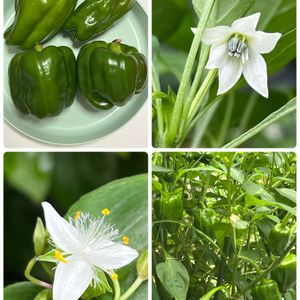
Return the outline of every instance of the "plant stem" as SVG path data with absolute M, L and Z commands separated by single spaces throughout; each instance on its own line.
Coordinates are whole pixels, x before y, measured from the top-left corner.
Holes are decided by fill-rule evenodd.
M 222 256 L 219 267 L 218 277 L 217 284 L 216 286 L 220 286 L 222 285 L 224 276 L 226 263 L 230 248 L 231 242 L 231 237 L 227 236 L 225 236 L 224 239 L 223 250 L 224 256 Z M 215 298 L 213 299 L 217 300 L 221 298 L 220 297 L 221 294 L 219 290 L 215 295 Z
M 239 134 L 242 134 L 246 129 L 248 125 L 250 117 L 251 116 L 256 103 L 258 98 L 258 93 L 254 92 L 253 92 L 247 102 L 247 104 L 239 126 Z
M 178 92 L 170 125 L 170 129 L 167 135 L 166 140 L 166 147 L 174 146 L 177 137 L 179 125 L 181 121 L 182 107 L 183 109 L 184 102 L 192 73 L 194 64 L 203 34 L 210 15 L 210 13 L 216 0 L 207 0 L 203 9 L 201 17 L 198 24 L 196 33 L 193 40 L 188 57 L 186 63 L 181 81 Z
M 120 298 L 121 293 L 120 288 L 120 287 L 118 279 L 112 278 L 112 274 L 111 273 L 111 278 L 113 282 L 114 290 L 114 300 L 119 300 Z
M 40 280 L 36 278 L 31 275 L 31 272 L 37 261 L 35 256 L 29 262 L 26 267 L 24 274 L 26 278 L 27 279 L 32 283 L 43 287 L 48 289 L 52 288 L 52 285 L 43 281 Z
M 125 300 L 129 298 L 139 287 L 143 282 L 143 281 L 144 280 L 139 277 L 137 277 L 137 278 L 134 282 L 129 288 L 119 299 L 120 300 Z
M 193 101 L 199 87 L 199 84 L 201 80 L 205 66 L 209 53 L 210 47 L 203 44 L 200 53 L 200 57 L 199 62 L 194 80 L 188 97 L 186 102 L 183 108 L 182 119 L 182 121 L 180 125 L 179 135 L 182 136 L 184 131 L 186 130 L 186 124 L 190 106 Z
M 294 238 L 294 239 L 290 244 L 285 250 L 281 256 L 277 259 L 263 272 L 255 279 L 248 285 L 243 289 L 240 292 L 240 294 L 244 294 L 247 290 L 251 289 L 254 285 L 263 279 L 269 273 L 274 269 L 279 266 L 281 262 L 285 257 L 291 250 L 294 247 L 296 243 L 296 238 Z
M 234 93 L 230 93 L 228 96 L 227 106 L 226 107 L 226 111 L 225 115 L 223 119 L 223 122 L 220 128 L 220 132 L 218 137 L 217 139 L 217 143 L 218 147 L 221 147 L 223 144 L 226 138 L 230 122 L 234 106 Z
M 164 131 L 163 114 L 162 103 L 162 99 L 156 99 L 156 103 L 158 126 L 158 137 L 159 135 L 158 144 L 160 145 L 164 138 Z M 153 91 L 159 91 L 161 90 L 160 86 L 158 73 L 157 73 L 155 68 L 153 64 L 152 69 L 152 79 L 153 83 L 152 85 Z
M 190 108 L 187 120 L 188 125 L 191 123 L 199 108 L 203 100 L 207 93 L 215 78 L 217 74 L 217 69 L 213 69 L 211 70 L 210 70 L 206 76 L 206 77 L 196 95 Z

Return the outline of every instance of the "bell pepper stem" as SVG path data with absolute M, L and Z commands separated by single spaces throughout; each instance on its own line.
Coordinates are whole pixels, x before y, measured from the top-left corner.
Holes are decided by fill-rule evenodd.
M 34 51 L 41 52 L 43 51 L 43 46 L 40 44 L 36 44 L 34 48 L 36 50 Z
M 285 216 L 281 224 L 281 227 L 284 228 L 286 227 L 291 215 L 292 214 L 288 212 Z
M 111 46 L 111 50 L 117 53 L 121 53 L 122 52 L 121 45 L 122 40 L 121 39 L 117 39 L 112 42 L 110 48 Z

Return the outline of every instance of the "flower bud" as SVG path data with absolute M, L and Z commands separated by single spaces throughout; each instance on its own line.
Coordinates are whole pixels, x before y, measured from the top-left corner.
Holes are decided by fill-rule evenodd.
M 144 281 L 148 279 L 148 250 L 146 250 L 142 253 L 141 253 L 138 259 L 137 264 L 137 269 L 138 277 Z
M 43 224 L 42 220 L 39 218 L 37 218 L 37 220 L 33 236 L 34 249 L 36 256 L 38 256 L 42 254 L 46 244 L 47 240 L 47 233 Z
M 42 290 L 34 299 L 35 300 L 48 300 L 52 299 L 51 296 L 51 291 L 48 289 L 44 289 L 46 290 Z

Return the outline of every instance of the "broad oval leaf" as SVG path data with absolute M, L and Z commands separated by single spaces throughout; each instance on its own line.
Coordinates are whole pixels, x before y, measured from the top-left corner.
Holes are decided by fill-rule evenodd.
M 4 293 L 4 299 L 7 300 L 33 300 L 43 289 L 43 288 L 37 285 L 33 284 L 29 282 L 18 282 L 20 283 L 13 284 L 6 287 L 5 286 Z
M 106 218 L 107 223 L 114 224 L 119 229 L 121 234 L 129 236 L 129 245 L 135 249 L 140 253 L 147 248 L 148 234 L 147 223 L 148 225 L 148 214 L 147 210 L 148 204 L 148 176 L 145 174 L 125 178 L 111 182 L 81 197 L 68 211 L 67 215 L 74 216 L 77 211 L 87 212 L 96 217 L 101 215 L 101 210 L 108 207 L 111 212 Z M 136 260 L 129 265 L 119 270 L 118 273 L 122 292 L 126 291 L 136 278 Z M 144 282 L 135 293 L 131 296 L 131 300 L 147 299 L 147 282 Z M 100 299 L 113 299 L 112 294 L 104 294 Z
M 189 279 L 190 281 L 189 275 L 184 265 L 179 261 L 175 259 L 167 259 L 167 261 L 160 263 L 156 266 L 156 271 L 161 283 L 172 297 L 173 297 L 177 300 L 185 300 L 187 293 L 189 285 Z

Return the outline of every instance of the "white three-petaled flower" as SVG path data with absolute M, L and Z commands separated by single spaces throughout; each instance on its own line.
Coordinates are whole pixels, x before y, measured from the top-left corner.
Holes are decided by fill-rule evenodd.
M 69 218 L 69 222 L 62 218 L 49 203 L 43 201 L 42 205 L 44 210 L 46 225 L 51 237 L 51 241 L 58 250 L 55 257 L 60 261 L 56 267 L 53 288 L 53 300 L 77 300 L 83 294 L 90 284 L 95 284 L 100 283 L 96 271 L 100 269 L 108 273 L 115 269 L 123 267 L 133 261 L 138 255 L 137 251 L 129 247 L 115 241 L 119 236 L 118 231 L 105 223 L 103 217 L 95 219 L 86 214 L 77 213 L 75 218 Z
M 267 68 L 266 63 L 261 54 L 269 53 L 274 49 L 281 36 L 281 33 L 267 33 L 260 31 L 255 31 L 260 17 L 260 13 L 254 14 L 234 21 L 231 26 L 222 26 L 206 29 L 203 36 L 202 41 L 206 44 L 211 45 L 210 57 L 206 66 L 207 69 L 219 68 L 219 84 L 218 95 L 226 92 L 232 88 L 237 82 L 243 73 L 246 80 L 251 87 L 264 97 L 268 98 Z M 194 34 L 196 29 L 192 28 Z

